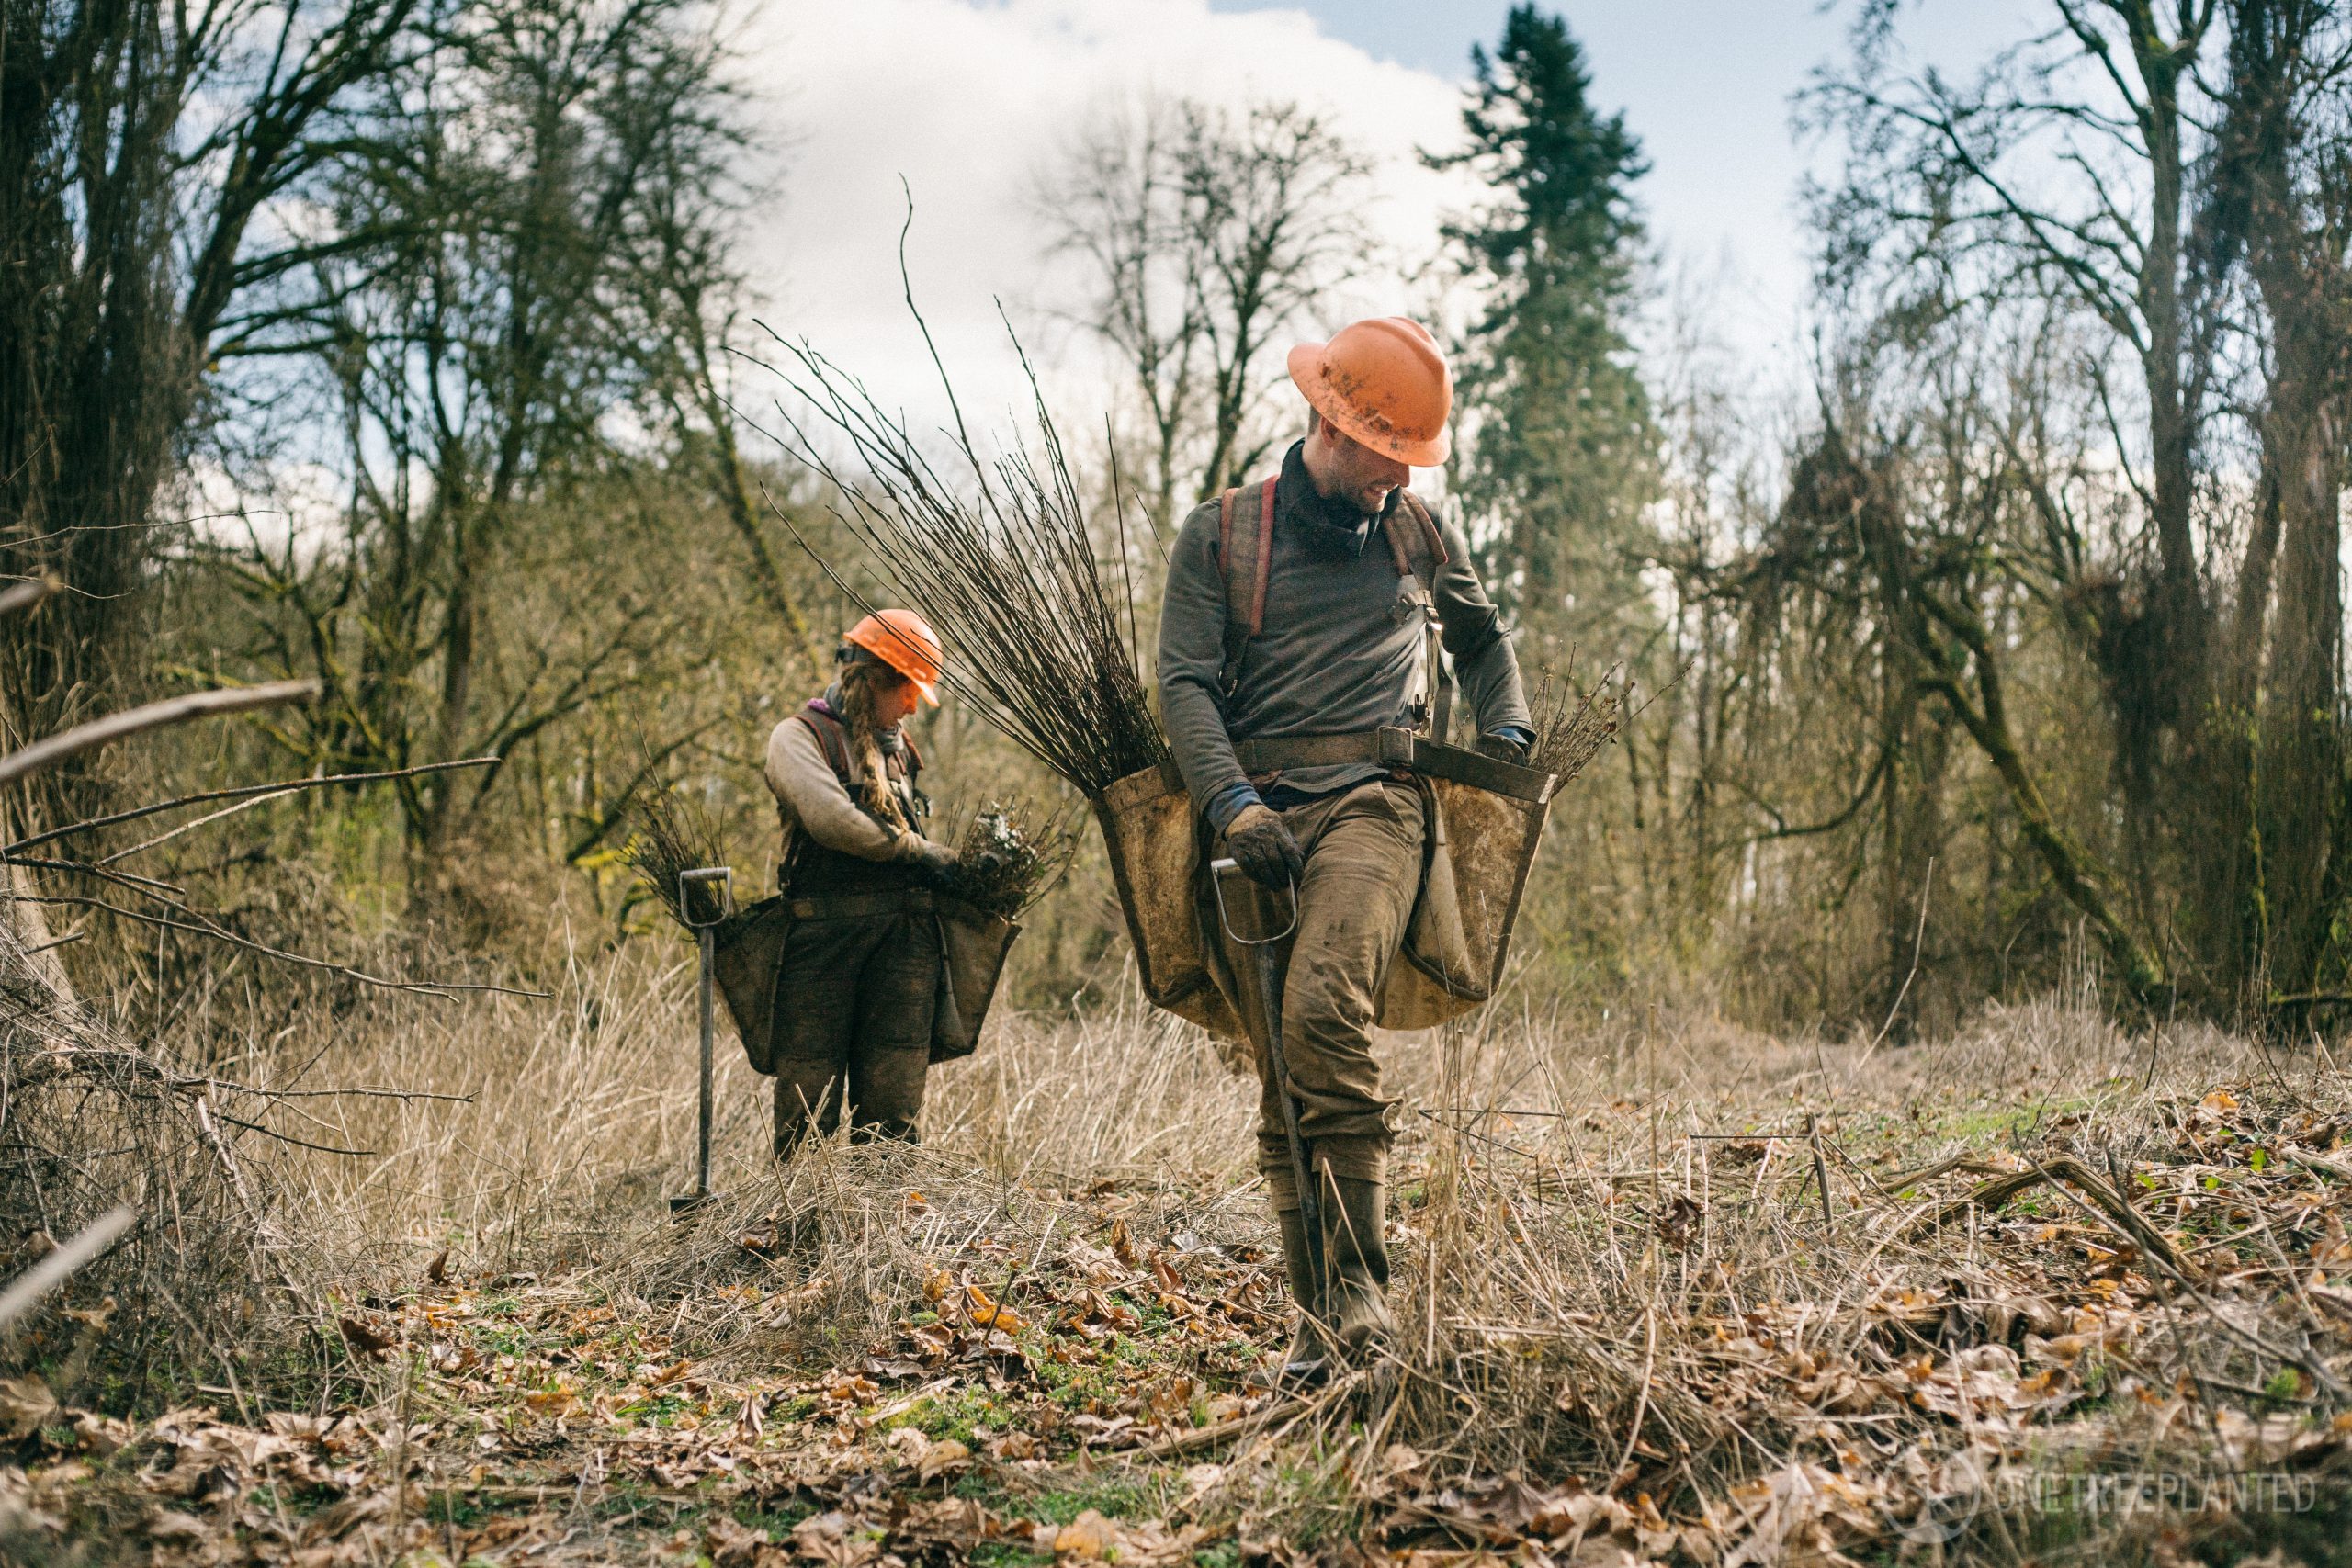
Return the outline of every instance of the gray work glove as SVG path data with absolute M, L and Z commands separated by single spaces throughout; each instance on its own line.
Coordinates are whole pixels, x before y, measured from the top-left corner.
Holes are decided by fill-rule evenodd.
M 952 892 L 956 883 L 958 869 L 957 855 L 945 846 L 923 839 L 908 858 L 919 879 L 936 891 Z
M 1500 733 L 1489 733 L 1481 736 L 1475 746 L 1479 753 L 1522 766 L 1529 765 L 1532 748 L 1513 736 Z
M 1279 815 L 1261 803 L 1250 803 L 1233 818 L 1225 830 L 1226 843 L 1237 863 L 1254 880 L 1269 888 L 1280 889 L 1295 886 L 1304 868 L 1304 852 Z

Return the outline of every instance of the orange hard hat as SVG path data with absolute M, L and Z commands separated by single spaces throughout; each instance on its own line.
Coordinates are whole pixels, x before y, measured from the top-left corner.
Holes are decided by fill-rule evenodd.
M 1301 344 L 1288 353 L 1288 372 L 1313 408 L 1358 443 L 1411 466 L 1427 467 L 1444 463 L 1451 448 L 1446 425 L 1453 400 L 1453 385 L 1446 361 L 1430 332 L 1403 316 L 1363 320 L 1343 328 L 1326 344 Z
M 844 635 L 844 641 L 864 649 L 911 682 L 922 702 L 938 705 L 936 688 L 942 674 L 944 649 L 938 637 L 922 616 L 910 610 L 891 608 L 867 615 Z

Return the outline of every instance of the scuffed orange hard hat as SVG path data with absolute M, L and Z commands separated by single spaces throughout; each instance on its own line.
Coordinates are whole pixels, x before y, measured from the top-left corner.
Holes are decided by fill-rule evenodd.
M 1453 388 L 1448 367 L 1432 335 L 1419 324 L 1401 316 L 1360 321 L 1340 330 L 1326 344 L 1301 344 L 1289 351 L 1289 375 L 1316 411 L 1362 445 L 1414 467 L 1443 464 L 1451 448 L 1446 427 Z
M 865 615 L 843 637 L 846 642 L 863 648 L 913 683 L 922 701 L 935 706 L 938 703 L 936 688 L 941 677 L 944 651 L 939 638 L 923 618 L 910 610 L 891 608 Z

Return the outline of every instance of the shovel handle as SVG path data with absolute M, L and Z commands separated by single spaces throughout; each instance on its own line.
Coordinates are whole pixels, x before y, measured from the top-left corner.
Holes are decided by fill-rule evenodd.
M 1255 948 L 1278 942 L 1292 935 L 1297 929 L 1299 913 L 1295 879 L 1286 879 L 1286 889 L 1290 901 L 1290 920 L 1283 930 L 1269 937 L 1248 939 L 1239 936 L 1230 921 L 1223 894 L 1224 880 L 1227 874 L 1239 871 L 1238 863 L 1231 858 L 1221 858 L 1211 861 L 1212 886 L 1223 934 L 1238 945 Z
M 732 874 L 730 866 L 710 866 L 682 871 L 678 874 L 679 905 L 684 921 L 690 929 L 700 930 L 714 927 L 723 922 L 733 910 Z M 695 886 L 716 884 L 718 887 L 717 913 L 707 920 L 695 918 L 691 890 Z
M 1295 881 L 1290 884 L 1291 919 L 1288 927 L 1273 936 L 1253 940 L 1240 937 L 1230 924 L 1222 893 L 1224 875 L 1238 871 L 1238 863 L 1227 857 L 1211 862 L 1212 881 L 1224 935 L 1237 946 L 1245 950 L 1256 982 L 1264 1021 L 1269 1070 L 1281 1091 L 1283 1128 L 1306 1235 L 1308 1270 L 1318 1298 L 1326 1295 L 1329 1280 L 1324 1254 L 1320 1196 L 1301 1123 L 1301 1105 L 1289 1075 L 1281 1026 L 1283 976 L 1272 946 L 1295 931 L 1300 918 Z
M 716 1028 L 715 971 L 716 929 L 733 910 L 731 867 L 714 866 L 686 870 L 678 874 L 681 910 L 697 940 L 698 956 L 697 996 L 699 1036 L 696 1187 L 692 1201 L 698 1203 L 713 1196 L 710 1179 L 714 1111 L 714 1054 Z M 695 884 L 717 886 L 717 912 L 707 919 L 695 919 L 690 891 Z

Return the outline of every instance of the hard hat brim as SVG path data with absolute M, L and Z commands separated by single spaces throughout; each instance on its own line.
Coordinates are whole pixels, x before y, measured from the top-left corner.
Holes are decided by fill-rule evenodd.
M 1418 440 L 1363 415 L 1332 381 L 1326 343 L 1305 343 L 1292 347 L 1286 358 L 1291 378 L 1313 409 L 1362 446 L 1413 467 L 1437 467 L 1446 462 L 1451 451 L 1450 433 L 1442 426 L 1433 437 Z
M 921 703 L 935 707 L 939 705 L 937 692 L 940 660 L 936 646 L 926 648 L 917 643 L 908 633 L 884 617 L 901 612 L 872 612 L 842 636 L 844 642 L 859 648 L 913 684 Z M 917 628 L 935 646 L 936 637 L 919 617 L 913 617 Z

